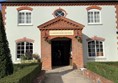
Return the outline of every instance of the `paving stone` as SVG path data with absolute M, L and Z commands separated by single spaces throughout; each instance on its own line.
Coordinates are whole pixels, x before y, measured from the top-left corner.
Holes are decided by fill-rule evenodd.
M 81 71 L 77 69 L 73 69 L 72 66 L 65 66 L 67 67 L 63 67 L 52 69 L 54 70 L 47 71 L 45 76 L 44 83 L 93 83 L 92 80 L 89 79 L 83 76 Z

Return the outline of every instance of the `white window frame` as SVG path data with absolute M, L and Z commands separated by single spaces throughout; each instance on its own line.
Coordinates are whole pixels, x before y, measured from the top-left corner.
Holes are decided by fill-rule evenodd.
M 66 14 L 65 11 L 62 10 L 56 10 L 54 14 L 55 14 L 55 17 L 60 17 L 64 17 Z M 57 12 L 59 11 L 63 12 L 61 13 L 60 13 Z M 56 13 L 58 13 L 58 14 L 58 16 L 56 16 Z M 62 13 L 63 13 L 65 15 L 63 16 Z
M 88 20 L 87 19 L 88 24 L 102 24 L 101 17 L 101 10 L 96 9 L 92 9 L 87 11 L 87 16 Z M 99 12 L 99 22 L 95 22 L 95 13 L 94 12 Z M 89 17 L 89 13 L 88 15 L 89 12 L 93 12 L 93 18 L 93 22 L 89 22 L 90 18 Z
M 16 60 L 22 60 L 19 58 L 17 58 L 18 52 L 17 51 L 18 51 L 17 47 L 18 49 L 17 44 L 19 43 L 23 43 L 21 42 L 17 42 L 16 44 Z M 26 44 L 27 42 L 24 42 L 23 40 L 24 44 L 24 52 L 27 52 L 26 51 Z M 33 55 L 33 51 L 34 47 L 33 49 L 33 43 L 32 42 L 28 42 L 29 43 L 32 43 L 32 53 Z M 26 53 L 24 53 L 24 54 L 25 54 Z
M 28 10 L 20 10 L 22 11 L 18 11 L 18 17 L 17 15 L 18 19 L 18 25 L 32 25 L 32 15 L 32 11 Z M 19 23 L 19 13 L 24 13 L 24 23 Z M 31 22 L 31 23 L 27 23 L 26 21 L 27 21 L 26 13 L 31 13 L 31 20 L 30 18 Z
M 103 56 L 97 56 L 97 51 L 96 46 L 96 41 L 98 41 L 100 40 L 90 40 L 88 41 L 87 42 L 87 52 L 88 58 L 105 58 L 104 47 L 104 41 L 101 41 L 99 42 L 102 42 L 102 45 L 103 49 L 102 47 L 103 51 Z M 94 41 L 95 43 L 95 56 L 89 56 L 89 50 L 88 52 L 89 47 L 88 49 L 88 43 L 92 41 Z

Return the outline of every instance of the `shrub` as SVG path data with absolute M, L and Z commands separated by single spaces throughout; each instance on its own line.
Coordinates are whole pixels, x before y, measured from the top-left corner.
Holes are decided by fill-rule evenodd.
M 9 75 L 13 73 L 13 66 L 12 62 L 11 57 L 9 46 L 7 39 L 6 33 L 5 32 L 5 28 L 3 23 L 2 14 L 0 10 L 0 78 L 4 78 L 2 77 Z
M 31 54 L 33 55 L 31 56 L 39 62 L 41 62 L 41 60 L 38 54 Z
M 22 55 L 20 56 L 21 60 L 32 60 L 32 56 L 27 54 Z
M 107 65 L 110 63 L 99 63 L 95 62 L 97 63 L 93 62 L 89 62 L 89 64 L 88 62 L 86 66 L 87 68 L 88 69 L 106 78 L 115 82 L 116 83 L 118 83 L 118 67 L 110 65 L 111 66 Z
M 28 55 L 28 52 L 26 56 L 26 54 L 22 55 L 21 56 L 21 63 L 30 63 L 39 62 L 40 64 L 41 61 L 39 55 L 37 54 Z
M 24 68 L 30 66 L 38 64 L 36 63 L 24 63 L 20 64 L 14 64 L 14 72 L 15 72 Z
M 5 77 L 0 80 L 0 83 L 32 83 L 33 79 L 37 76 L 38 73 L 40 72 L 41 69 L 41 63 L 38 65 L 37 64 L 30 64 L 30 65 L 29 64 L 25 64 L 26 67 L 23 67 L 24 65 L 21 66 L 22 69 L 19 70 L 15 72 L 15 73 L 6 77 Z M 20 68 L 20 67 L 17 67 L 18 65 L 15 66 L 17 68 Z M 27 65 L 27 66 L 26 65 Z M 23 67 L 23 68 L 22 67 Z

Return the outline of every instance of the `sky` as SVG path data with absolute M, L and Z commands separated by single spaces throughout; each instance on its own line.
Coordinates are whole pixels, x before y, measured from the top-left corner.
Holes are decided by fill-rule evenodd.
M 6 0 L 0 0 L 0 2 L 1 2 Z
M 0 0 L 0 2 L 4 1 L 6 0 Z M 1 9 L 1 3 L 0 5 L 0 11 Z

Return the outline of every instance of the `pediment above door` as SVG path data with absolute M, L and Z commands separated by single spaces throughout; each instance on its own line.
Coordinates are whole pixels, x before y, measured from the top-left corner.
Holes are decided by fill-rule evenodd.
M 38 26 L 39 29 L 42 30 L 82 30 L 84 26 L 84 25 L 81 24 L 67 18 L 63 17 L 59 17 L 55 18 L 43 24 Z

